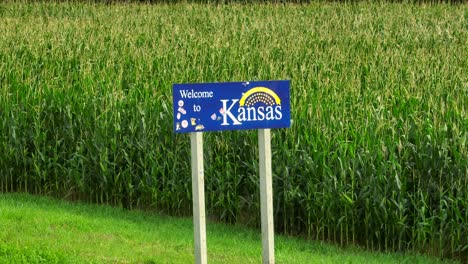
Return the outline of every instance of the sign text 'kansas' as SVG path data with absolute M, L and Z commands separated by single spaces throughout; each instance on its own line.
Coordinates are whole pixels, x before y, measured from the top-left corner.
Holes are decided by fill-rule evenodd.
M 217 83 L 182 84 L 173 84 L 173 93 L 174 131 L 178 133 L 231 130 L 250 129 L 273 128 L 285 128 L 290 127 L 290 81 L 284 80 L 279 81 L 263 81 L 241 82 Z

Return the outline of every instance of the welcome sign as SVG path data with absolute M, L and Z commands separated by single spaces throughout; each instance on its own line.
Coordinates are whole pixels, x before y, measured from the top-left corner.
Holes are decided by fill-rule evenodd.
M 173 84 L 173 91 L 174 131 L 177 133 L 253 129 L 278 128 L 285 128 L 290 127 L 290 81 L 286 80 L 278 81 L 263 81 L 241 82 L 215 83 L 183 84 Z

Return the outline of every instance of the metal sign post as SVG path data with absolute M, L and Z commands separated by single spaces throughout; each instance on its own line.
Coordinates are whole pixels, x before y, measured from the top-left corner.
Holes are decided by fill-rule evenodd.
M 272 179 L 271 164 L 271 150 L 270 129 L 258 129 L 259 159 L 260 181 L 261 218 L 262 240 L 262 263 L 266 264 L 267 263 L 271 264 L 274 263 L 274 234 L 273 211 Z
M 274 237 L 272 179 L 271 164 L 271 145 L 270 128 L 290 128 L 290 82 L 286 80 L 276 81 L 237 82 L 221 83 L 175 84 L 173 88 L 173 105 L 174 121 L 173 125 L 175 133 L 190 133 L 191 137 L 193 212 L 195 259 L 197 264 L 207 264 L 206 225 L 204 191 L 203 146 L 202 132 L 213 131 L 258 129 L 259 149 L 260 188 L 262 239 L 262 263 L 274 264 Z
M 207 264 L 206 228 L 204 184 L 203 146 L 203 134 L 200 132 L 191 132 L 191 151 L 192 183 L 193 205 L 194 242 L 195 252 L 195 262 L 198 264 Z

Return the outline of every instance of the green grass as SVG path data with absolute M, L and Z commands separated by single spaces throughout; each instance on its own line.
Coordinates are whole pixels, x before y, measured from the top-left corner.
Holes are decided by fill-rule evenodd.
M 154 209 L 175 215 L 190 215 L 191 197 L 189 140 L 186 135 L 174 135 L 172 130 L 171 87 L 173 83 L 285 79 L 291 79 L 292 128 L 272 131 L 274 203 L 275 227 L 277 232 L 347 245 L 360 245 L 373 250 L 415 250 L 442 257 L 468 259 L 468 122 L 467 113 L 468 91 L 468 5 L 361 3 L 356 4 L 314 3 L 304 5 L 282 4 L 245 4 L 213 5 L 184 3 L 151 5 L 138 4 L 26 3 L 1 1 L 0 9 L 0 192 L 25 192 L 51 195 L 130 208 L 136 207 Z M 205 133 L 206 206 L 210 216 L 226 222 L 259 227 L 259 191 L 256 131 Z
M 191 219 L 162 216 L 154 213 L 118 209 L 107 206 L 87 205 L 22 194 L 0 194 L 0 263 L 189 263 L 193 263 L 193 232 Z M 276 236 L 276 263 L 443 263 L 432 258 L 408 254 L 382 253 L 371 253 L 357 249 L 342 249 L 319 242 Z M 261 239 L 260 232 L 239 227 L 219 224 L 209 223 L 207 227 L 208 255 L 210 263 L 259 263 L 261 259 Z

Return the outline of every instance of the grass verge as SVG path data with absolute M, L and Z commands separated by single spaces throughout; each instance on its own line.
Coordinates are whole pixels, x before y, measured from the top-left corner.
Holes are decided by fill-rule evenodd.
M 0 194 L 0 263 L 193 263 L 193 231 L 191 218 L 175 218 L 142 211 L 129 211 L 108 206 L 73 203 L 55 199 L 22 194 Z M 364 251 L 356 248 L 341 249 L 324 243 L 281 236 L 275 236 L 276 263 L 442 263 L 435 259 L 424 256 L 393 253 L 380 253 Z M 208 255 L 209 263 L 261 263 L 261 236 L 259 231 L 215 223 L 207 223 Z

